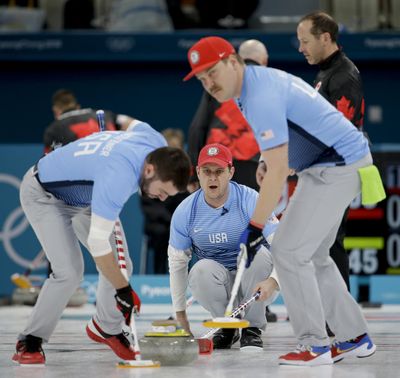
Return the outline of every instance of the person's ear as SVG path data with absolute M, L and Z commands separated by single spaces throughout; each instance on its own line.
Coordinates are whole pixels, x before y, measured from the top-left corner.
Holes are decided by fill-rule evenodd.
M 200 170 L 199 166 L 196 166 L 196 171 L 198 179 L 200 174 Z
M 228 58 L 233 68 L 236 70 L 239 65 L 237 58 L 233 55 L 233 54 L 228 57 Z
M 329 33 L 327 32 L 323 33 L 322 32 L 321 38 L 322 36 L 322 40 L 326 45 L 326 43 L 330 43 L 331 41 L 331 37 Z
M 145 163 L 144 170 L 144 176 L 146 179 L 150 179 L 154 177 L 155 173 L 155 169 L 154 165 L 149 163 Z
M 230 178 L 231 180 L 235 172 L 235 167 L 233 166 L 231 167 L 230 168 Z

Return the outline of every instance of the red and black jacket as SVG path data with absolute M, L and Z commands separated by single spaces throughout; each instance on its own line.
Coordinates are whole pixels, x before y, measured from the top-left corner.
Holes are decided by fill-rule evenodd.
M 59 145 L 65 145 L 71 142 L 89 135 L 100 130 L 99 129 L 95 110 L 88 108 L 84 109 L 78 109 L 65 112 L 46 129 L 43 137 L 45 153 L 52 151 L 54 146 Z M 106 130 L 115 130 L 119 127 L 116 126 L 116 118 L 114 114 L 109 111 L 105 112 Z
M 349 119 L 358 129 L 362 130 L 363 126 L 364 112 L 365 108 L 362 83 L 359 71 L 355 65 L 341 50 L 338 50 L 320 64 L 320 70 L 315 80 L 314 85 L 319 92 L 323 96 Z

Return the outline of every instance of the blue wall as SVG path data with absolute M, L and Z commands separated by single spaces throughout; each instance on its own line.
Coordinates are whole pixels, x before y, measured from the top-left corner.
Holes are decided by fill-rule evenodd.
M 195 80 L 183 83 L 181 79 L 186 71 L 186 66 L 182 63 L 166 63 L 160 66 L 154 63 L 121 63 L 117 64 L 105 63 L 36 63 L 29 63 L 0 64 L 0 80 L 1 84 L 0 105 L 2 112 L 2 126 L 1 141 L 8 143 L 41 143 L 44 128 L 52 121 L 51 98 L 54 91 L 62 87 L 72 89 L 77 95 L 82 106 L 108 109 L 118 113 L 128 114 L 146 121 L 159 130 L 169 127 L 182 128 L 186 133 L 197 107 L 201 94 L 200 84 Z M 391 63 L 380 63 L 378 68 L 375 63 L 359 62 L 358 66 L 363 76 L 366 98 L 366 112 L 365 127 L 374 143 L 400 143 L 400 128 L 396 127 L 398 102 L 396 88 L 400 87 L 400 71 L 396 65 Z M 272 59 L 271 66 L 286 70 L 311 82 L 316 72 L 315 67 L 310 67 L 302 63 L 279 62 Z M 368 116 L 370 105 L 382 107 L 383 122 L 371 123 Z
M 122 63 L 118 64 L 104 63 L 13 63 L 0 64 L 0 81 L 1 85 L 0 100 L 2 111 L 2 132 L 1 141 L 9 143 L 41 143 L 44 128 L 54 119 L 51 110 L 51 95 L 58 89 L 64 87 L 71 89 L 76 93 L 82 106 L 107 109 L 118 113 L 127 114 L 146 121 L 159 130 L 169 127 L 187 128 L 200 96 L 201 88 L 194 82 L 184 85 L 181 79 L 184 71 L 171 63 L 160 66 L 152 64 Z
M 188 69 L 186 50 L 202 35 L 184 33 L 152 35 L 129 35 L 96 33 L 76 34 L 43 33 L 22 35 L 0 34 L 0 103 L 2 126 L 1 143 L 41 143 L 43 130 L 52 121 L 51 104 L 51 94 L 60 87 L 66 87 L 75 91 L 82 105 L 108 109 L 118 113 L 126 113 L 148 122 L 158 130 L 168 127 L 178 127 L 186 132 L 197 106 L 201 93 L 201 86 L 195 79 L 183 84 L 182 79 Z M 400 85 L 400 44 L 395 42 L 400 38 L 397 34 L 345 34 L 340 39 L 345 51 L 357 64 L 363 77 L 367 109 L 366 114 L 366 128 L 375 143 L 400 143 L 400 129 L 396 127 L 398 100 L 397 89 Z M 312 82 L 318 67 L 309 66 L 302 55 L 296 51 L 296 37 L 290 34 L 224 33 L 236 46 L 248 38 L 258 38 L 267 44 L 270 54 L 270 65 L 290 72 Z M 370 106 L 381 107 L 382 119 L 375 122 L 369 118 Z

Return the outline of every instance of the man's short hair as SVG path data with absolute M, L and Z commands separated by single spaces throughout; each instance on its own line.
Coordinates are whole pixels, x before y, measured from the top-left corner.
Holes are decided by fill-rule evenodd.
M 67 89 L 59 89 L 53 94 L 52 99 L 52 105 L 58 108 L 63 111 L 69 110 L 76 109 L 79 105 L 74 93 L 71 91 Z
M 155 169 L 156 175 L 162 182 L 166 182 L 171 181 L 180 193 L 186 191 L 191 171 L 191 162 L 189 157 L 183 149 L 172 147 L 162 147 L 151 152 L 146 158 L 147 163 L 154 165 Z
M 312 21 L 312 26 L 310 30 L 311 34 L 318 38 L 321 34 L 325 33 L 329 33 L 331 38 L 332 42 L 337 42 L 338 36 L 338 30 L 339 30 L 337 22 L 328 14 L 320 11 L 316 11 L 306 15 L 301 19 L 299 23 L 308 20 Z

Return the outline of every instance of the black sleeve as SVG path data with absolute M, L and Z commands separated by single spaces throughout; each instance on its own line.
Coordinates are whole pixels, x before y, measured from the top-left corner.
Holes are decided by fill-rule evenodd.
M 45 131 L 43 137 L 44 150 L 46 153 L 51 151 L 52 147 L 52 145 L 55 139 L 54 128 L 53 128 L 50 126 L 48 126 Z
M 357 128 L 362 128 L 364 113 L 364 101 L 362 83 L 360 78 L 350 72 L 340 71 L 330 80 L 329 97 L 329 101 L 351 121 Z
M 69 124 L 70 124 L 68 120 L 55 120 L 45 131 L 43 137 L 45 152 L 51 152 L 53 146 L 58 144 L 63 146 L 78 139 L 78 136 L 69 128 Z
M 77 139 L 76 135 L 71 131 L 67 128 L 62 126 L 58 121 L 53 122 L 45 131 L 43 137 L 44 149 L 46 153 L 52 151 L 56 145 L 64 145 L 69 143 Z
M 144 230 L 147 235 L 158 235 L 168 231 L 172 214 L 169 211 L 164 203 L 157 199 L 153 199 L 145 196 L 140 196 L 140 204 L 144 218 Z
M 206 143 L 207 136 L 209 131 L 209 127 L 212 119 L 214 116 L 215 107 L 213 105 L 213 99 L 208 93 L 204 91 L 200 103 L 193 119 L 190 126 L 188 134 L 188 153 L 193 165 L 196 166 L 197 162 L 198 155 L 201 149 Z

